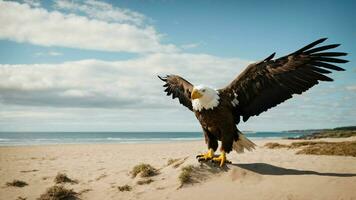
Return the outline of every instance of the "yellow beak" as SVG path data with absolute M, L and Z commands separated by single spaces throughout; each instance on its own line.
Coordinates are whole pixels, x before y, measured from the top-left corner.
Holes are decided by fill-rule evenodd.
M 193 90 L 191 94 L 191 99 L 194 99 L 192 100 L 197 99 L 203 96 L 198 90 L 194 89 Z

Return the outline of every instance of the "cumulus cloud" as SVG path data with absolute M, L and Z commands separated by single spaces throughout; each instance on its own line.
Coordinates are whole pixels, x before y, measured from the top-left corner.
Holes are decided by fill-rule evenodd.
M 234 77 L 248 62 L 237 59 L 225 59 L 203 54 L 167 54 L 157 53 L 130 60 L 118 61 L 84 60 L 59 64 L 4 65 L 0 65 L 0 102 L 3 104 L 11 104 L 33 106 L 71 107 L 116 108 L 133 108 L 131 107 L 151 108 L 172 105 L 172 102 L 167 103 L 167 99 L 162 97 L 163 93 L 162 82 L 157 79 L 157 75 L 164 75 L 172 73 L 179 74 L 196 84 L 204 83 L 209 84 L 214 87 L 222 87 L 230 82 Z
M 213 87 L 220 88 L 227 84 L 240 73 L 249 62 L 234 58 L 223 58 L 202 54 L 186 54 L 180 53 L 172 54 L 156 53 L 129 60 L 119 61 L 85 60 L 55 64 L 0 65 L 0 130 L 18 130 L 79 131 L 92 130 L 111 131 L 115 130 L 126 131 L 154 131 L 158 130 L 185 131 L 200 130 L 199 124 L 195 121 L 194 116 L 180 105 L 177 101 L 165 96 L 162 87 L 162 82 L 155 76 L 169 74 L 179 74 L 194 84 L 207 84 Z M 333 83 L 323 83 L 301 95 L 297 95 L 292 99 L 256 117 L 251 118 L 247 123 L 242 123 L 238 126 L 243 130 L 283 130 L 303 128 L 323 128 L 354 124 L 355 118 L 353 95 L 341 103 L 339 99 L 345 97 L 342 93 L 334 97 L 329 94 L 319 93 Z
M 1 28 L 0 35 L 0 39 L 6 39 L 18 42 L 28 42 L 36 45 L 47 46 L 58 46 L 75 48 L 107 51 L 120 52 L 149 53 L 147 52 L 172 52 L 177 51 L 176 47 L 170 44 L 164 45 L 160 42 L 161 37 L 152 26 L 147 25 L 143 26 L 138 26 L 134 23 L 142 23 L 142 16 L 137 13 L 125 10 L 122 11 L 111 7 L 112 14 L 107 14 L 115 18 L 116 22 L 105 20 L 109 17 L 99 13 L 104 11 L 106 6 L 110 4 L 94 1 L 87 1 L 86 5 L 89 13 L 91 6 L 97 8 L 101 8 L 94 19 L 86 16 L 80 16 L 72 13 L 66 14 L 56 11 L 49 12 L 43 8 L 37 7 L 33 7 L 26 3 L 22 4 L 16 2 L 0 1 L 0 24 Z M 58 6 L 68 8 L 62 4 L 64 1 L 57 1 Z M 76 9 L 77 4 L 73 3 L 72 8 Z M 121 18 L 119 13 L 122 13 Z

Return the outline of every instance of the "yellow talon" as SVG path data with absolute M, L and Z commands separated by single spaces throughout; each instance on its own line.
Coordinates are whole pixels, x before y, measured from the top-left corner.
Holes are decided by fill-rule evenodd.
M 210 160 L 214 158 L 214 151 L 213 149 L 209 149 L 209 151 L 207 153 L 203 154 L 197 156 L 197 158 L 199 161 L 202 160 Z
M 213 161 L 218 162 L 220 162 L 220 167 L 224 167 L 222 166 L 226 163 L 232 163 L 226 159 L 226 153 L 223 151 L 222 151 L 219 157 L 215 158 L 213 158 Z

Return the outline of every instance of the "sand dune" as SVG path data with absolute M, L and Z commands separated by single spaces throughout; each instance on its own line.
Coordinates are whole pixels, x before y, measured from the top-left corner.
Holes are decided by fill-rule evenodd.
M 206 147 L 203 141 L 151 144 L 120 144 L 62 145 L 11 147 L 0 147 L 0 199 L 15 199 L 19 197 L 30 199 L 35 199 L 45 192 L 48 187 L 55 185 L 54 178 L 59 173 L 63 173 L 79 183 L 68 183 L 62 184 L 67 188 L 71 188 L 77 192 L 81 192 L 80 198 L 85 199 L 173 199 L 215 199 L 333 199 L 356 199 L 356 157 L 331 156 L 295 155 L 295 150 L 282 149 L 274 150 L 264 148 L 263 144 L 272 140 L 257 141 L 258 147 L 255 151 L 242 154 L 231 153 L 227 156 L 233 163 L 222 169 L 210 164 L 198 164 L 194 156 L 205 151 Z M 148 183 L 140 184 L 136 182 L 148 179 L 139 176 L 132 178 L 130 172 L 134 166 L 140 163 L 148 163 L 158 170 L 157 175 L 150 177 Z M 198 169 L 192 182 L 182 186 L 178 178 L 182 167 L 192 165 Z M 6 183 L 15 179 L 25 181 L 29 185 L 19 188 L 6 186 Z M 119 191 L 118 186 L 127 185 L 131 187 L 131 191 Z M 280 143 L 287 143 L 292 141 L 279 140 Z M 166 164 L 169 159 L 175 159 L 170 161 L 170 165 Z M 339 138 L 331 141 L 341 141 Z M 356 138 L 349 138 L 345 140 L 352 140 Z

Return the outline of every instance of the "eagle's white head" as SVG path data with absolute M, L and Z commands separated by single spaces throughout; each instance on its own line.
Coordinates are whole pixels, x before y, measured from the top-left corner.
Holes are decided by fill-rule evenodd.
M 192 103 L 193 109 L 197 111 L 201 111 L 203 109 L 207 109 L 207 110 L 215 108 L 219 104 L 219 100 L 220 98 L 217 90 L 201 85 L 197 85 L 199 86 L 194 86 L 193 90 L 191 94 Z

